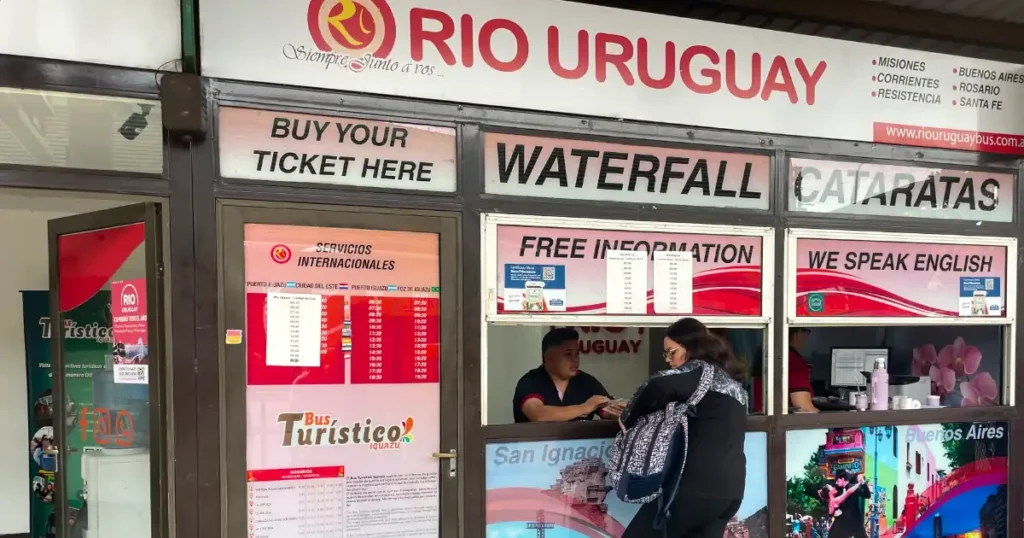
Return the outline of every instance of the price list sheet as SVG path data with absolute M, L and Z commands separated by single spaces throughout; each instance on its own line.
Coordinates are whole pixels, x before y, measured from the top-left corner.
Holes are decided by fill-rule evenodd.
M 439 339 L 440 335 L 439 298 L 401 297 L 356 297 L 351 298 L 352 353 L 351 358 L 351 384 L 393 383 L 439 383 Z
M 660 314 L 688 314 L 693 312 L 693 256 L 691 252 L 654 252 L 654 312 Z
M 248 538 L 325 538 L 342 536 L 344 531 L 345 489 L 344 467 L 333 466 L 312 468 L 268 470 L 251 470 L 247 473 L 248 485 L 247 503 L 248 519 Z
M 606 256 L 606 297 L 607 305 L 606 309 L 608 314 L 647 314 L 647 289 L 648 285 L 647 252 L 638 251 L 608 250 Z
M 248 383 L 258 385 L 287 384 L 340 384 L 345 382 L 343 354 L 343 333 L 348 330 L 344 323 L 346 304 L 346 297 L 339 295 L 277 293 L 247 293 Z

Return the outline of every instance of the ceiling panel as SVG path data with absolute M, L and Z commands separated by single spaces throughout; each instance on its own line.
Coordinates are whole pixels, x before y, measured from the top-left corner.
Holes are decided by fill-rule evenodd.
M 987 59 L 1024 65 L 1024 0 L 696 0 L 679 1 L 593 0 L 569 0 L 576 2 L 781 31 L 881 45 Z
M 1024 3 L 1020 0 L 868 0 L 875 2 L 912 8 L 991 20 L 1019 23 L 1024 23 Z

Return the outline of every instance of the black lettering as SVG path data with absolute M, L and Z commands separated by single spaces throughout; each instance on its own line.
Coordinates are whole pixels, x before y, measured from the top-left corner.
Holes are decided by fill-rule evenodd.
M 507 183 L 512 173 L 514 167 L 517 171 L 519 184 L 524 184 L 528 183 L 532 171 L 542 151 L 542 147 L 536 145 L 533 149 L 528 164 L 524 162 L 525 156 L 525 146 L 522 144 L 516 144 L 512 152 L 511 159 L 506 159 L 506 148 L 504 143 L 498 143 L 497 149 L 499 165 L 499 179 L 500 183 Z
M 298 165 L 292 164 L 286 164 L 285 160 L 288 159 L 295 161 L 299 160 L 299 157 L 296 153 L 289 152 L 281 155 L 281 156 L 278 162 L 278 168 L 284 173 L 290 174 L 295 172 Z
M 275 117 L 273 121 L 271 133 L 271 138 L 285 138 L 289 135 L 290 119 L 279 117 Z
M 741 182 L 741 186 L 739 196 L 740 198 L 751 199 L 760 199 L 763 193 L 749 190 L 749 184 L 752 172 L 753 163 L 747 162 L 744 167 L 744 174 Z
M 710 196 L 710 187 L 708 173 L 707 163 L 706 159 L 698 159 L 685 184 L 681 193 L 684 195 L 688 194 L 691 189 L 695 187 L 700 187 L 705 196 Z
M 972 177 L 966 177 L 955 202 L 954 201 L 953 209 L 958 209 L 962 204 L 967 204 L 968 208 L 972 211 L 976 209 L 976 200 L 974 190 L 974 182 Z
M 620 166 L 616 166 L 612 164 L 612 160 L 624 160 L 628 158 L 628 154 L 619 152 L 605 152 L 602 160 L 598 178 L 597 188 L 605 190 L 623 190 L 623 184 L 608 182 L 607 178 L 609 174 L 623 174 L 624 168 Z
M 585 179 L 588 162 L 589 159 L 600 156 L 600 152 L 595 150 L 588 150 L 574 149 L 569 153 L 573 156 L 579 158 L 579 162 L 575 186 L 577 188 L 583 188 L 585 183 Z
M 952 192 L 952 185 L 960 182 L 960 178 L 953 176 L 941 176 L 940 180 L 944 185 L 944 191 L 942 208 L 948 208 L 950 204 L 950 199 Z
M 271 153 L 270 151 L 262 150 L 254 150 L 254 154 L 258 156 L 258 160 L 256 169 L 258 171 L 262 171 L 264 160 L 264 158 L 270 155 Z
M 656 156 L 647 154 L 635 154 L 633 160 L 627 189 L 631 192 L 635 191 L 637 180 L 643 178 L 647 180 L 647 192 L 654 193 L 656 186 L 656 174 L 660 166 L 660 161 Z M 642 164 L 650 165 L 645 169 L 641 169 Z
M 672 179 L 682 179 L 686 177 L 685 171 L 674 171 L 674 165 L 685 165 L 689 163 L 689 158 L 672 156 L 667 156 L 665 162 L 665 166 L 663 170 L 660 188 L 660 193 L 665 194 Z
M 714 197 L 726 197 L 735 198 L 737 194 L 735 190 L 726 189 L 724 185 L 728 164 L 726 160 L 721 160 L 714 191 Z
M 538 186 L 543 185 L 547 178 L 558 179 L 561 187 L 568 187 L 568 182 L 566 170 L 566 165 L 563 148 L 558 147 L 554 147 L 548 159 L 538 177 L 535 184 Z
M 883 207 L 887 202 L 885 194 L 885 176 L 884 172 L 877 172 L 874 176 L 862 201 L 862 205 L 867 205 L 870 200 L 877 199 Z
M 920 207 L 926 202 L 931 208 L 936 209 L 936 202 L 935 180 L 934 176 L 930 176 L 922 183 L 922 187 L 919 192 L 914 204 L 915 207 Z
M 911 207 L 913 195 L 913 187 L 915 180 L 913 174 L 903 173 L 896 173 L 894 176 L 894 186 L 890 191 L 890 206 L 897 206 L 897 199 L 900 195 L 905 196 L 904 207 Z
M 432 162 L 419 162 L 419 169 L 417 174 L 416 181 L 429 182 L 431 181 L 432 168 L 433 164 Z
M 985 200 L 979 201 L 979 208 L 983 211 L 994 211 L 998 205 L 998 190 L 999 184 L 997 180 L 993 178 L 988 178 L 983 180 L 980 186 L 980 191 L 982 196 Z

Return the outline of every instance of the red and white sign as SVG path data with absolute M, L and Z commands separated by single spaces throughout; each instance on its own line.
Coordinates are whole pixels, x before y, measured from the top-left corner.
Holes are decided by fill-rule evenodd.
M 203 74 L 214 77 L 540 110 L 749 131 L 1016 154 L 1024 154 L 1024 73 L 1015 65 L 605 8 L 551 0 L 476 0 L 314 0 L 295 2 L 268 0 L 226 0 L 201 4 Z
M 663 205 L 706 206 L 768 210 L 770 159 L 767 155 L 756 155 L 702 151 L 690 149 L 638 146 L 586 141 L 485 133 L 485 191 L 492 194 L 601 201 L 620 201 Z
M 253 224 L 245 225 L 247 405 L 246 430 L 250 537 L 283 538 L 310 535 L 372 536 L 372 528 L 385 528 L 408 538 L 437 538 L 439 515 L 439 466 L 432 454 L 440 450 L 440 287 L 439 238 L 433 233 Z
M 114 352 L 114 383 L 141 384 L 148 384 L 149 351 L 148 346 L 148 322 L 146 292 L 146 278 L 112 282 L 111 287 L 112 298 L 111 303 Z
M 498 225 L 497 230 L 498 314 L 522 314 L 524 309 L 507 307 L 507 301 L 517 290 L 506 284 L 510 268 L 523 267 L 552 268 L 551 274 L 564 274 L 564 304 L 558 312 L 579 315 L 608 315 L 608 253 L 627 251 L 645 253 L 647 282 L 654 285 L 655 252 L 691 252 L 693 259 L 692 277 L 687 283 L 692 297 L 692 314 L 704 316 L 760 316 L 762 307 L 762 241 L 760 237 L 560 228 L 547 228 Z M 656 291 L 653 286 L 645 286 L 638 299 L 647 316 L 656 314 L 654 298 Z
M 969 287 L 965 296 L 964 289 L 974 281 L 990 282 L 989 290 L 993 296 L 989 304 L 998 305 L 993 312 L 979 315 L 1005 316 L 1007 248 L 1002 246 L 891 242 L 798 238 L 796 250 L 796 312 L 797 316 L 888 317 L 963 317 L 962 300 L 966 300 L 970 309 L 973 293 Z M 980 298 L 984 307 L 986 297 L 983 292 Z

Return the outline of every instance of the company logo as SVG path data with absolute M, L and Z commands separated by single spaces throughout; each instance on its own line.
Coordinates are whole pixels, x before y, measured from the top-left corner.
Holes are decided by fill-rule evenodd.
M 307 16 L 307 21 L 310 34 L 319 51 L 347 54 L 353 57 L 350 68 L 358 73 L 367 67 L 365 63 L 355 58 L 370 55 L 379 58 L 386 58 L 390 53 L 394 45 L 396 29 L 395 20 L 392 10 L 385 0 L 310 0 Z
M 291 260 L 292 254 L 290 248 L 283 244 L 279 244 L 272 247 L 271 252 L 271 256 L 274 261 L 279 264 L 284 264 Z
M 128 284 L 121 290 L 120 301 L 122 312 L 136 312 L 140 306 L 139 301 L 139 295 L 136 287 L 132 284 Z
M 330 415 L 320 415 L 313 412 L 280 413 L 277 421 L 284 424 L 282 447 L 330 446 L 335 445 L 365 445 L 370 450 L 378 451 L 385 450 L 397 450 L 413 442 L 413 431 L 414 419 L 409 416 L 399 424 L 383 425 L 377 424 L 370 418 L 350 423 L 341 424 L 338 419 Z
M 820 313 L 824 311 L 825 307 L 825 297 L 823 293 L 809 293 L 807 297 L 807 308 L 809 313 Z

